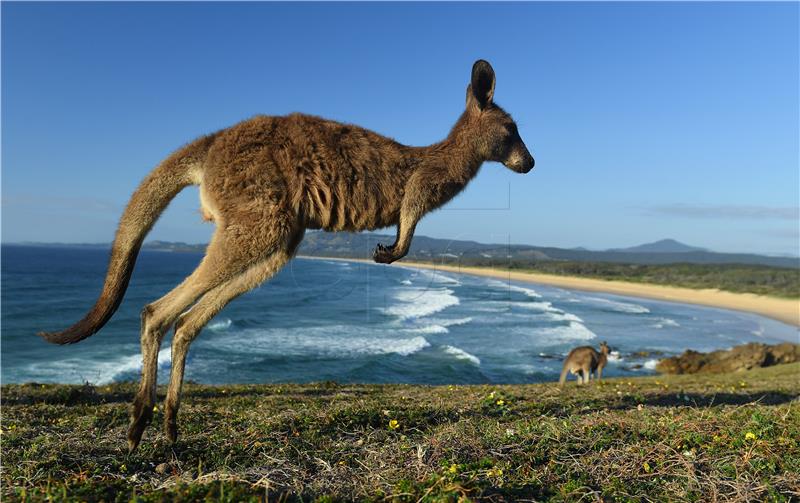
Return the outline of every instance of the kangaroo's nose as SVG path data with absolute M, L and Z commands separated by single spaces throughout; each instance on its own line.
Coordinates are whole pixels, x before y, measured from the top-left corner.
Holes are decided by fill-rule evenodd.
M 535 164 L 535 161 L 533 157 L 529 154 L 528 153 L 527 158 L 527 159 L 523 166 L 523 173 L 527 173 L 532 170 Z

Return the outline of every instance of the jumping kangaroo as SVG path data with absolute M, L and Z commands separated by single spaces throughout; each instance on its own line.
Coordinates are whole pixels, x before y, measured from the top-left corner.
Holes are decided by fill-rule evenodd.
M 397 225 L 396 241 L 388 247 L 379 243 L 372 254 L 376 263 L 391 263 L 406 256 L 419 218 L 451 200 L 474 178 L 484 161 L 498 161 L 515 172 L 526 173 L 534 167 L 534 160 L 523 142 L 510 115 L 494 103 L 495 75 L 490 63 L 479 59 L 473 66 L 466 96 L 466 109 L 443 141 L 424 148 L 407 146 L 363 128 L 301 114 L 278 117 L 257 116 L 225 129 L 198 139 L 174 152 L 148 175 L 134 193 L 121 218 L 112 247 L 109 265 L 101 295 L 84 318 L 65 331 L 39 334 L 51 343 L 63 344 L 76 343 L 98 332 L 118 308 L 126 289 L 143 239 L 171 200 L 186 186 L 199 184 L 202 215 L 217 225 L 204 257 L 195 271 L 167 295 L 144 307 L 141 315 L 142 379 L 131 408 L 131 420 L 127 435 L 130 452 L 136 449 L 152 416 L 156 397 L 157 354 L 166 332 L 174 324 L 171 377 L 164 406 L 164 430 L 171 444 L 177 440 L 177 419 L 186 357 L 189 346 L 205 324 L 230 301 L 268 279 L 292 258 L 307 229 L 361 231 Z
M 610 351 L 606 342 L 600 342 L 600 353 L 590 346 L 583 346 L 572 349 L 565 360 L 560 377 L 559 384 L 562 388 L 565 383 L 568 372 L 577 376 L 578 384 L 588 384 L 591 376 L 594 372 L 597 380 L 601 379 L 603 369 L 607 363 L 607 357 Z

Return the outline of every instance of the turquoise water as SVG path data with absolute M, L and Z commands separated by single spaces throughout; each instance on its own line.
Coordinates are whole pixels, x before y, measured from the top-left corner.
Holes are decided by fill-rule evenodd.
M 206 383 L 300 382 L 334 380 L 341 382 L 466 383 L 521 383 L 556 380 L 564 354 L 572 347 L 607 340 L 615 351 L 606 375 L 640 375 L 651 372 L 656 357 L 680 353 L 688 348 L 707 351 L 751 341 L 774 342 L 799 339 L 796 328 L 758 316 L 716 309 L 585 292 L 393 266 L 298 258 L 265 285 L 235 300 L 207 326 L 190 349 L 186 379 Z M 100 290 L 109 252 L 104 249 L 2 246 L 2 382 L 104 383 L 138 379 L 139 366 L 139 310 L 179 283 L 199 263 L 199 254 L 142 252 L 122 306 L 103 331 L 76 345 L 54 347 L 34 335 L 38 331 L 63 329 L 83 316 Z M 161 382 L 169 376 L 169 338 L 159 354 Z M 639 351 L 650 351 L 650 357 L 632 356 Z

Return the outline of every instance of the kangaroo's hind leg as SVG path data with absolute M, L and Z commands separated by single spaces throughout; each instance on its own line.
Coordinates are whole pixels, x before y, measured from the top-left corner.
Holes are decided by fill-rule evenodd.
M 144 430 L 151 420 L 155 403 L 157 378 L 158 355 L 161 343 L 167 330 L 181 312 L 185 310 L 202 292 L 198 293 L 193 287 L 197 274 L 197 271 L 162 298 L 148 305 L 143 309 L 141 317 L 141 336 L 142 368 L 140 386 L 132 404 L 130 415 L 131 420 L 128 432 L 128 447 L 131 452 L 137 447 Z
M 175 289 L 162 298 L 144 308 L 142 319 L 142 351 L 143 357 L 142 380 L 131 410 L 131 421 L 128 432 L 128 444 L 131 452 L 137 447 L 145 428 L 151 420 L 155 403 L 158 352 L 165 332 L 185 310 L 204 294 L 214 288 L 235 278 L 282 248 L 280 243 L 289 241 L 289 226 L 283 221 L 276 225 L 274 221 L 263 222 L 265 229 L 256 227 L 245 232 L 241 226 L 226 225 L 216 232 L 209 245 L 205 256 L 194 272 Z
M 583 377 L 582 384 L 586 385 L 589 384 L 590 378 L 590 370 L 586 368 L 582 368 L 581 371 Z
M 164 431 L 169 441 L 174 444 L 177 439 L 177 415 L 180 405 L 181 392 L 187 353 L 192 342 L 204 326 L 232 300 L 262 283 L 279 271 L 292 257 L 299 239 L 294 243 L 290 243 L 289 249 L 280 250 L 233 279 L 214 288 L 201 297 L 191 310 L 181 315 L 175 325 L 175 334 L 172 340 L 172 365 L 169 386 L 164 406 Z

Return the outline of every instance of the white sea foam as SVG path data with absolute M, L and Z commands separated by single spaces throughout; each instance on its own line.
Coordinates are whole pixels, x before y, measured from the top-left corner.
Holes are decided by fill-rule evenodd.
M 418 327 L 408 328 L 404 330 L 409 333 L 428 334 L 444 334 L 449 333 L 449 329 L 444 326 L 435 324 Z
M 375 333 L 368 327 L 358 327 L 346 325 L 295 328 L 247 329 L 224 338 L 199 340 L 199 345 L 230 351 L 236 348 L 249 355 L 274 355 L 284 357 L 306 357 L 310 356 L 341 357 L 364 355 L 396 354 L 407 356 L 431 345 L 423 336 L 406 338 L 386 337 L 370 337 L 365 334 Z
M 521 364 L 508 364 L 503 366 L 504 368 L 513 372 L 517 372 L 521 373 L 525 375 L 532 375 L 545 373 L 550 372 L 555 372 L 556 370 L 549 367 L 545 365 L 541 365 Z
M 113 382 L 115 378 L 124 374 L 132 372 L 139 372 L 142 368 L 142 356 L 136 353 L 135 355 L 127 356 L 108 363 L 104 362 L 99 364 L 97 384 L 104 384 Z M 161 349 L 158 353 L 158 368 L 165 367 L 170 363 L 172 357 L 172 349 L 168 346 Z
M 585 299 L 590 301 L 593 303 L 598 304 L 616 312 L 634 314 L 643 314 L 650 313 L 650 310 L 646 307 L 636 304 L 617 301 L 602 298 L 592 297 L 586 297 Z
M 142 367 L 142 357 L 139 353 L 131 356 L 124 357 L 114 362 L 102 362 L 100 365 L 97 384 L 105 384 L 114 381 L 116 377 L 127 373 L 140 371 Z M 158 368 L 167 366 L 171 360 L 171 348 L 168 346 L 161 349 L 158 354 Z
M 206 326 L 207 329 L 217 332 L 221 332 L 227 330 L 232 324 L 232 320 L 227 318 L 219 320 L 216 320 Z
M 547 312 L 542 315 L 548 321 L 567 321 L 574 322 L 583 323 L 584 320 L 577 316 L 571 313 L 561 312 L 562 313 L 552 312 Z
M 500 311 L 510 308 L 519 308 L 543 312 L 556 313 L 564 313 L 563 311 L 552 306 L 552 303 L 545 301 L 518 301 L 498 300 L 484 301 L 481 310 L 491 309 L 486 306 L 499 306 L 495 309 Z
M 619 351 L 611 351 L 607 356 L 607 360 L 612 363 L 618 363 L 624 360 L 620 355 Z
M 581 323 L 572 321 L 566 326 L 544 328 L 539 328 L 534 331 L 537 337 L 543 339 L 543 342 L 555 344 L 580 340 L 591 340 L 598 336 Z
M 679 323 L 669 318 L 660 317 L 656 320 L 657 322 L 652 327 L 660 329 L 666 327 L 672 327 L 676 328 L 681 326 Z
M 522 287 L 505 282 L 493 279 L 490 279 L 485 283 L 489 286 L 498 289 L 516 292 L 521 293 L 529 297 L 534 298 L 541 298 L 541 295 L 534 290 L 530 288 Z
M 477 357 L 459 348 L 453 346 L 445 345 L 443 348 L 444 352 L 453 356 L 458 359 L 466 360 L 472 363 L 477 366 L 481 365 L 480 364 L 480 359 Z
M 103 359 L 77 358 L 34 363 L 28 366 L 30 371 L 41 376 L 45 380 L 51 379 L 57 382 L 80 382 L 87 381 L 93 384 L 100 385 L 112 382 L 118 377 L 128 374 L 138 372 L 142 366 L 142 356 L 139 352 L 125 356 Z M 167 366 L 171 359 L 171 348 L 167 345 L 158 352 L 158 364 L 159 368 Z
M 412 283 L 411 281 L 406 279 L 401 281 L 401 284 L 409 286 L 413 284 Z
M 348 269 L 352 268 L 352 264 L 348 262 L 344 261 L 323 261 L 323 263 L 331 265 L 334 265 L 344 269 Z
M 430 284 L 457 286 L 461 286 L 461 282 L 456 278 L 439 272 L 426 269 L 419 269 L 415 271 L 424 278 L 423 279 Z
M 394 299 L 398 302 L 383 309 L 384 313 L 398 317 L 402 320 L 406 320 L 424 317 L 445 310 L 443 309 L 460 304 L 459 298 L 453 294 L 453 290 L 445 288 L 436 288 L 416 289 L 405 289 L 398 292 L 394 295 Z
M 658 360 L 654 359 L 653 359 L 646 361 L 643 366 L 646 369 L 651 370 L 655 370 Z
M 445 327 L 458 326 L 469 324 L 474 320 L 470 317 L 464 317 L 466 318 L 450 319 L 438 319 L 434 320 L 436 323 Z
M 546 301 L 540 302 L 508 302 L 509 305 L 526 309 L 529 309 L 547 312 L 556 312 L 561 313 L 562 311 L 558 309 L 553 307 L 551 303 Z

